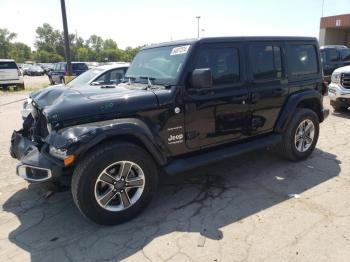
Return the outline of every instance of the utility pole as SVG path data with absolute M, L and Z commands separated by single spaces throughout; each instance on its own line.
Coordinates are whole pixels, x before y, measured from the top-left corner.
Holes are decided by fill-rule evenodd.
M 199 23 L 199 19 L 200 21 L 201 16 L 196 16 L 197 22 L 197 38 L 201 37 L 200 36 Z
M 65 0 L 61 0 L 62 19 L 63 23 L 64 37 L 65 47 L 65 51 L 67 66 L 67 70 L 68 76 L 72 76 L 71 58 L 70 54 L 69 37 L 67 22 L 66 9 L 65 4 Z
M 326 1 L 322 0 L 322 12 L 321 17 L 325 16 L 324 15 L 324 2 Z

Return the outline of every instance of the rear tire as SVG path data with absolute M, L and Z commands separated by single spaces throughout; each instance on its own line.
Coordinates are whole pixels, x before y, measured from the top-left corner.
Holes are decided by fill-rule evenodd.
M 303 108 L 298 108 L 293 118 L 289 124 L 286 131 L 283 135 L 283 139 L 281 143 L 278 148 L 280 153 L 285 157 L 290 160 L 295 161 L 299 161 L 304 160 L 313 152 L 315 147 L 318 140 L 319 132 L 319 120 L 317 114 L 313 111 L 309 109 Z
M 158 177 L 157 168 L 151 156 L 143 149 L 133 144 L 124 142 L 117 142 L 110 144 L 104 144 L 100 146 L 87 155 L 78 165 L 73 174 L 71 189 L 74 201 L 82 214 L 96 223 L 104 225 L 112 225 L 124 222 L 133 218 L 143 210 L 151 200 L 156 191 L 158 183 Z M 132 184 L 138 181 L 136 186 Z
M 24 84 L 20 84 L 16 85 L 17 90 L 24 90 L 25 88 Z

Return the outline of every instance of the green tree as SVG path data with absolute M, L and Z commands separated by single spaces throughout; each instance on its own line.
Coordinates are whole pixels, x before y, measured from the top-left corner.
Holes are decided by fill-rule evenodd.
M 42 24 L 44 25 L 38 27 L 36 30 L 36 39 L 34 44 L 38 51 L 44 51 L 52 53 L 56 53 L 60 55 L 64 55 L 64 44 L 63 37 L 61 32 L 57 30 L 54 30 L 52 26 L 46 23 Z
M 20 42 L 14 42 L 16 43 L 11 43 L 10 48 L 9 57 L 10 57 L 16 61 L 16 62 L 21 63 L 25 62 L 27 60 L 31 60 L 31 54 L 32 56 L 31 48 L 25 44 Z
M 11 41 L 16 38 L 16 34 L 11 32 L 7 29 L 4 29 L 0 28 L 0 58 L 10 58 L 11 45 Z
M 33 57 L 36 62 L 48 63 L 52 63 L 57 62 L 64 61 L 64 58 L 60 55 L 54 53 L 48 52 L 44 50 L 40 50 L 42 51 L 38 51 L 34 52 Z
M 105 41 L 104 39 L 103 45 L 103 49 L 118 49 L 117 43 L 114 40 L 110 39 L 106 39 Z
M 100 37 L 96 35 L 91 35 L 89 39 L 88 39 L 86 43 L 87 43 L 87 45 L 95 51 L 99 52 L 102 48 L 103 44 L 103 39 Z

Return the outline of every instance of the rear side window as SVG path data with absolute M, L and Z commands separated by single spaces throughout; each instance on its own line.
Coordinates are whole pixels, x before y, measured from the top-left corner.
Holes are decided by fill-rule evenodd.
M 350 49 L 343 49 L 339 52 L 341 53 L 341 59 L 344 61 L 349 61 L 350 59 Z
M 86 64 L 84 63 L 75 63 L 73 64 L 72 65 L 72 70 L 87 70 L 88 68 Z
M 253 72 L 254 76 L 254 79 L 258 80 L 265 79 L 280 78 L 282 75 L 282 67 L 281 52 L 280 47 L 276 46 L 268 45 L 261 46 L 253 46 L 253 61 L 254 68 Z
M 16 63 L 12 62 L 0 62 L 0 69 L 18 69 Z
M 327 61 L 333 61 L 331 62 L 339 61 L 339 54 L 337 50 L 333 49 L 329 49 L 327 50 L 326 51 Z
M 289 72 L 290 76 L 301 76 L 318 73 L 318 65 L 316 49 L 314 45 L 308 44 L 302 45 L 290 45 L 288 49 L 288 62 Z
M 196 61 L 196 69 L 206 68 L 210 68 L 212 70 L 213 80 L 213 86 L 217 85 L 233 83 L 238 82 L 240 78 L 239 73 L 239 52 L 237 48 L 229 47 L 201 47 L 199 55 Z

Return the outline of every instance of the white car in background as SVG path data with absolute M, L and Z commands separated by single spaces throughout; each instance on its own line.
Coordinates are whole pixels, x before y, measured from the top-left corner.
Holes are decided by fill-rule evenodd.
M 121 83 L 128 68 L 130 64 L 125 62 L 119 62 L 112 65 L 108 65 L 100 66 L 93 68 L 83 73 L 71 81 L 66 84 L 53 85 L 56 88 L 60 86 L 64 87 L 77 87 L 82 86 L 86 87 L 87 85 L 94 86 L 102 86 L 115 85 Z M 29 96 L 26 101 L 25 101 L 21 110 L 21 114 L 23 119 L 24 119 L 31 113 L 32 109 L 32 105 L 31 104 L 32 100 Z
M 334 111 L 339 111 L 337 112 L 346 111 L 350 106 L 350 65 L 342 67 L 341 67 L 335 70 L 332 74 L 331 78 L 331 82 L 328 87 L 328 94 L 330 101 L 331 106 L 333 107 Z
M 0 59 L 0 86 L 3 90 L 8 89 L 9 86 L 15 86 L 15 87 L 20 89 L 24 89 L 24 83 L 23 76 L 21 71 L 14 60 L 12 59 Z

